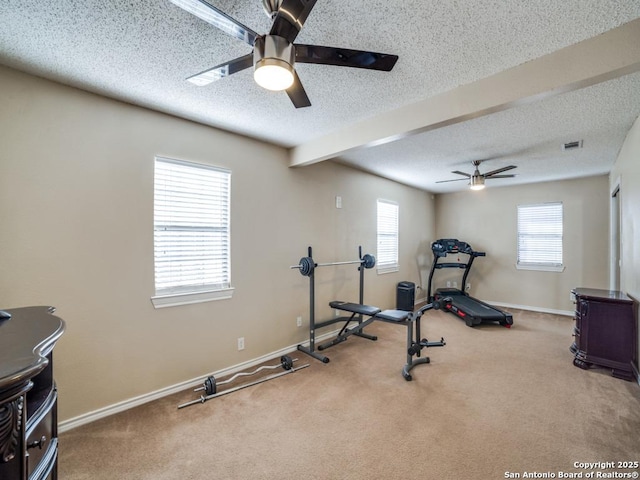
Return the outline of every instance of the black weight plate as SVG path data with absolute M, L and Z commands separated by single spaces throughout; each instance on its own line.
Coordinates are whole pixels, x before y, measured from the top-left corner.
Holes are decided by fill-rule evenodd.
M 301 258 L 299 263 L 300 269 L 300 273 L 304 276 L 311 276 L 313 273 L 315 267 L 315 263 L 311 257 L 304 257 L 302 258 Z
M 370 269 L 374 267 L 375 265 L 375 258 L 373 255 L 369 254 L 365 254 L 363 258 L 362 257 L 363 264 L 365 268 Z
M 293 365 L 293 361 L 291 357 L 287 355 L 285 355 L 281 357 L 281 361 L 282 367 L 284 370 L 289 370 L 291 369 Z
M 204 383 L 205 391 L 208 395 L 213 395 L 217 392 L 216 380 L 214 376 L 211 376 L 206 379 Z

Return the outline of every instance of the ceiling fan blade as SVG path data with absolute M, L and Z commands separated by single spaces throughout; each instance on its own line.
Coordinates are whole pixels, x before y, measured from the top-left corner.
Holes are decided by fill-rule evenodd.
M 398 59 L 398 55 L 385 54 L 381 53 L 313 45 L 295 44 L 296 62 L 305 63 L 331 65 L 360 68 L 384 71 L 391 71 Z
M 315 4 L 317 0 L 284 0 L 281 5 L 271 28 L 270 35 L 275 35 L 284 38 L 291 43 L 294 41 Z
M 290 87 L 285 91 L 296 108 L 302 108 L 311 106 L 310 101 L 302 84 L 297 74 L 294 69 L 294 81 L 291 87 Z
M 517 168 L 516 166 L 511 165 L 485 173 L 483 176 L 486 178 L 493 176 L 496 174 L 500 173 Z
M 444 183 L 458 181 L 467 180 L 469 179 L 464 178 L 460 178 L 462 179 L 455 179 L 449 180 L 437 181 L 434 183 Z
M 175 5 L 196 16 L 233 37 L 239 39 L 253 47 L 256 37 L 258 37 L 257 33 L 208 3 L 204 0 L 169 0 Z
M 456 171 L 452 171 L 451 173 L 462 175 L 469 178 L 471 177 L 471 174 L 465 173 L 466 172 Z
M 214 67 L 187 78 L 188 81 L 198 86 L 203 86 L 227 76 L 228 76 L 253 66 L 253 55 L 252 53 Z
M 512 178 L 516 176 L 515 174 L 510 174 L 506 175 L 493 175 L 489 177 L 486 177 L 485 175 L 485 179 L 490 180 L 490 179 L 503 178 Z

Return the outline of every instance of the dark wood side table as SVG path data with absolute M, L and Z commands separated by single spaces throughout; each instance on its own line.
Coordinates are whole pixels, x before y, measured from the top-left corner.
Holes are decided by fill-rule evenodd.
M 630 381 L 635 379 L 634 368 L 637 372 L 637 341 L 636 302 L 625 294 L 618 291 L 584 288 L 574 288 L 571 293 L 575 298 L 576 309 L 575 314 L 574 341 L 570 348 L 571 352 L 575 355 L 573 362 L 575 366 L 585 369 L 590 369 L 594 365 L 610 369 L 612 376 Z
M 53 376 L 53 347 L 64 331 L 65 325 L 63 320 L 53 315 L 54 309 L 50 307 L 27 307 L 5 310 L 0 313 L 0 479 L 5 480 L 57 480 L 57 392 Z M 3 318 L 5 312 L 10 313 L 10 318 Z

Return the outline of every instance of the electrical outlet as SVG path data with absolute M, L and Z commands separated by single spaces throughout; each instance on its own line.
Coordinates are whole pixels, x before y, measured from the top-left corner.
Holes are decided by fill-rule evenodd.
M 340 315 L 340 311 L 337 309 L 334 310 L 334 315 L 335 317 L 339 317 Z
M 296 321 L 297 327 L 301 327 L 302 325 L 302 316 L 298 316 Z
M 449 289 L 451 286 L 451 281 L 447 281 L 446 284 L 446 285 Z
M 245 346 L 245 341 L 244 337 L 240 337 L 237 339 L 237 343 L 238 351 L 240 351 L 244 350 Z
M 454 288 L 458 288 L 458 285 L 456 280 L 455 282 L 454 280 L 453 285 Z

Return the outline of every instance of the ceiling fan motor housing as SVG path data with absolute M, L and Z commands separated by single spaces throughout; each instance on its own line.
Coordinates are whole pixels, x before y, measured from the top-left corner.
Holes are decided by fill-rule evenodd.
M 277 14 L 283 0 L 262 0 L 264 10 L 268 17 L 273 20 Z
M 477 169 L 476 172 L 473 176 L 470 177 L 470 183 L 471 187 L 476 187 L 482 188 L 480 187 L 484 185 L 484 177 L 477 172 Z

